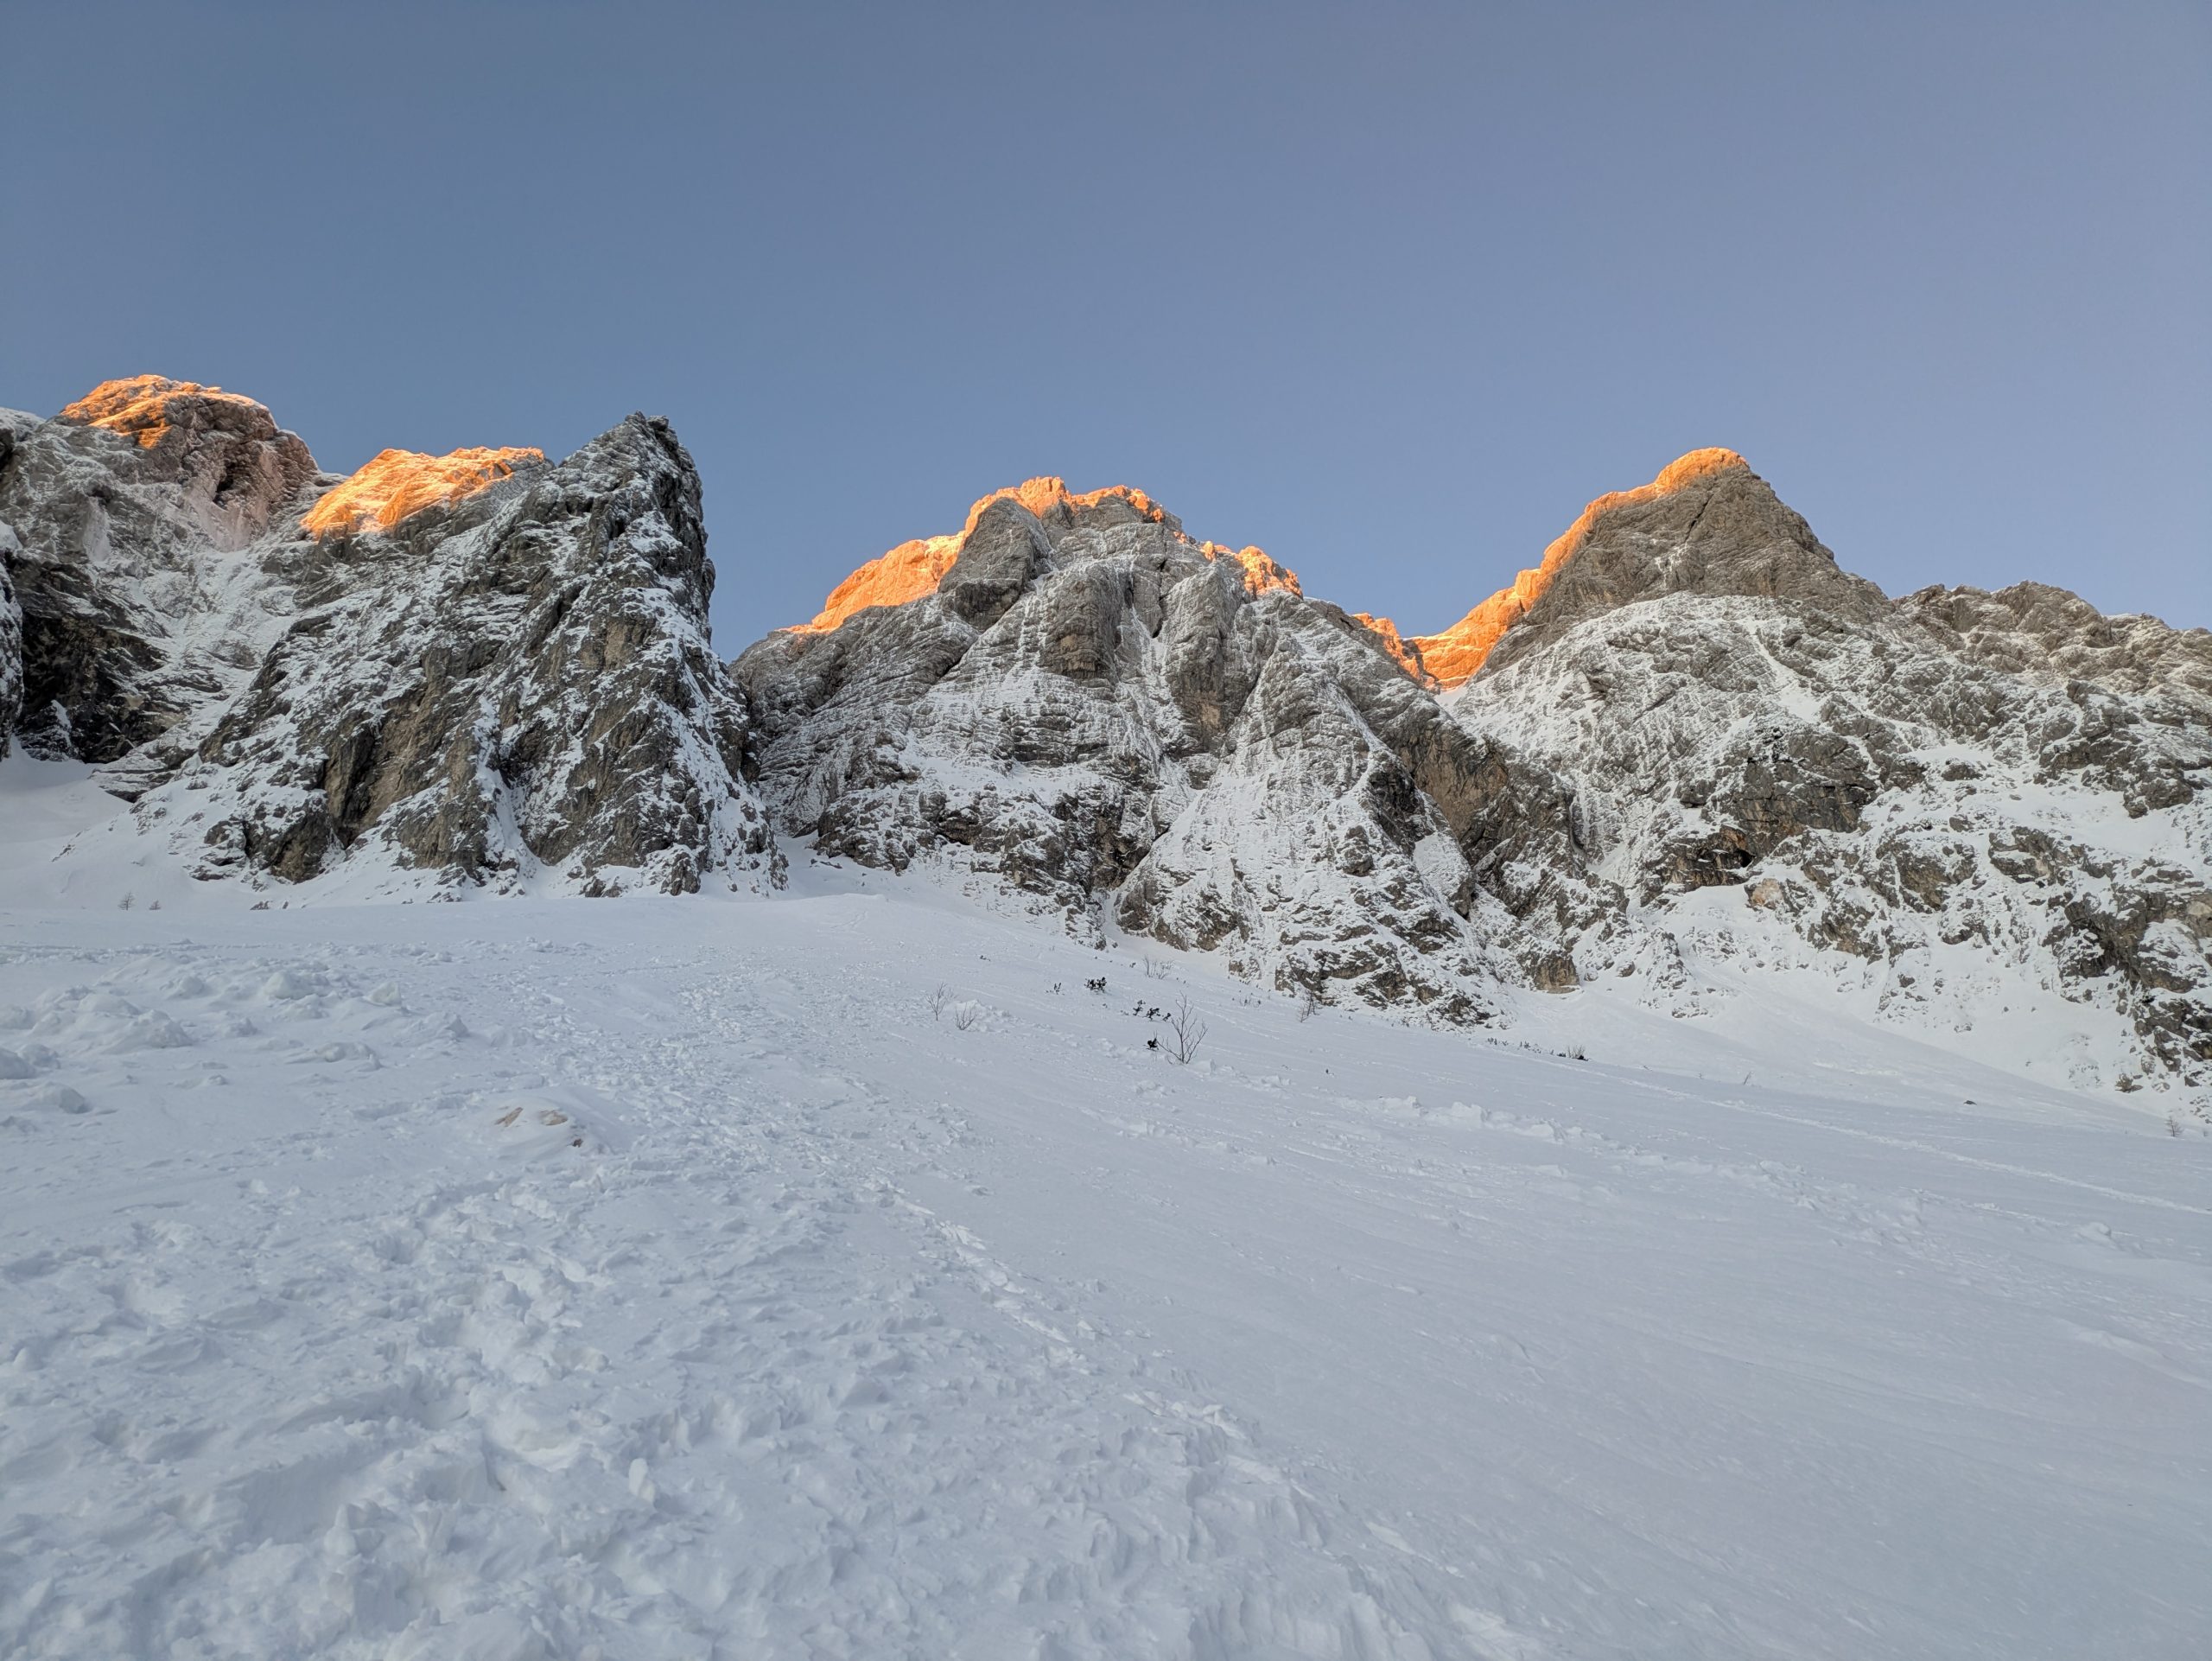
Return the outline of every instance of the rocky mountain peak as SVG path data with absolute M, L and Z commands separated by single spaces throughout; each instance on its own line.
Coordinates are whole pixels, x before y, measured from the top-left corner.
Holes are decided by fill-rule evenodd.
M 709 875 L 768 869 L 765 825 L 742 778 L 747 717 L 710 646 L 706 613 L 713 586 L 696 468 L 665 423 L 635 415 L 557 464 L 533 449 L 464 449 L 440 457 L 391 449 L 346 480 L 317 473 L 307 448 L 251 399 L 156 376 L 107 383 L 56 417 L 0 417 L 0 714 L 34 754 L 99 763 L 99 782 L 134 805 L 133 819 L 205 880 L 304 881 L 352 865 L 377 882 L 691 890 Z
M 99 427 L 130 436 L 142 449 L 156 449 L 175 432 L 188 436 L 194 430 L 225 426 L 276 430 L 267 410 L 256 400 L 213 387 L 150 374 L 106 380 L 63 409 L 57 419 L 76 425 Z
M 264 533 L 287 504 L 316 476 L 315 461 L 303 441 L 278 427 L 267 408 L 254 399 L 213 387 L 149 374 L 106 381 L 64 409 L 48 427 L 56 441 L 55 455 L 89 461 L 118 483 L 140 493 L 156 512 L 186 523 L 194 534 L 219 548 L 236 549 Z
M 1729 594 L 1821 601 L 1854 615 L 1872 616 L 1886 603 L 1872 585 L 1843 573 L 1801 517 L 1787 507 L 1736 451 L 1710 447 L 1683 455 L 1644 486 L 1599 497 L 1547 549 L 1541 561 L 1444 632 L 1414 640 L 1421 667 L 1442 686 L 1452 687 L 1600 611 L 1670 593 Z
M 1101 531 L 1120 525 L 1153 525 L 1183 538 L 1181 521 L 1139 488 L 1120 485 L 1076 493 L 1058 475 L 1043 475 L 990 493 L 972 504 L 961 532 L 907 540 L 856 570 L 830 593 L 820 612 L 796 632 L 824 633 L 870 608 L 901 606 L 937 591 L 967 554 L 966 576 L 975 578 L 988 566 L 1006 562 L 1016 544 L 1033 543 L 1039 557 L 1052 557 L 1076 531 Z M 1190 544 L 1204 558 L 1228 561 L 1239 569 L 1247 591 L 1255 595 L 1275 589 L 1300 594 L 1298 576 L 1254 545 L 1237 548 L 1208 541 Z

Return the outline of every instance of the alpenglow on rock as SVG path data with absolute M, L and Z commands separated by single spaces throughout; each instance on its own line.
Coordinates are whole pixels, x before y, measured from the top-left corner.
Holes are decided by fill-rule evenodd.
M 318 473 L 304 445 L 248 398 L 144 376 L 102 387 L 51 422 L 10 416 L 0 489 L 8 565 L 23 598 L 22 738 L 35 753 L 105 763 L 100 777 L 197 875 L 300 881 L 348 867 L 448 883 L 690 891 L 709 871 L 748 871 L 770 862 L 766 820 L 741 778 L 746 716 L 709 644 L 706 614 L 712 587 L 695 468 L 665 423 L 635 416 L 556 465 L 533 450 L 467 450 L 442 458 L 388 450 L 351 479 Z
M 1486 786 L 1478 750 L 1362 624 L 1300 594 L 1296 580 L 1259 552 L 1196 541 L 1142 493 L 1121 488 L 1072 495 L 1058 479 L 1038 479 L 977 502 L 961 536 L 904 545 L 844 583 L 813 625 L 771 635 L 734 665 L 756 710 L 759 787 L 788 832 L 813 837 L 818 850 L 897 870 L 919 866 L 1003 888 L 1093 939 L 1111 926 L 1173 945 L 1222 951 L 1236 972 L 1275 988 L 1478 1021 L 1487 1015 L 1496 986 L 1526 976 L 1496 936 L 1507 920 L 1471 885 L 1459 845 Z
M 1514 984 L 1560 991 L 1608 977 L 1672 1014 L 1698 1015 L 1764 969 L 1802 971 L 1934 1037 L 2063 1026 L 2073 1036 L 2058 1061 L 2075 1081 L 2212 1075 L 2212 638 L 2142 618 L 2107 619 L 2058 590 L 1928 591 L 1896 602 L 1847 571 L 1736 453 L 1693 451 L 1643 487 L 1595 500 L 1534 568 L 1450 629 L 1422 637 L 1312 599 L 1265 556 L 1194 541 L 1143 493 L 1033 481 L 977 502 L 962 533 L 908 543 L 847 579 L 812 623 L 761 641 L 734 665 L 756 707 L 760 787 L 786 830 L 864 864 L 948 871 L 1103 936 L 1109 927 L 1225 956 L 1236 971 L 1275 987 L 1477 1021 Z
M 712 582 L 696 469 L 664 423 L 632 417 L 563 461 L 521 448 L 384 453 L 350 477 L 327 474 L 257 403 L 214 388 L 146 377 L 105 385 L 53 419 L 0 412 L 0 734 L 35 756 L 79 760 L 130 808 L 128 861 L 155 847 L 199 876 L 346 894 L 775 887 L 780 831 L 822 857 L 947 881 L 1103 944 L 1119 938 L 1210 953 L 1258 986 L 1454 1024 L 1512 1021 L 1531 995 L 1601 988 L 1686 1019 L 1818 993 L 1943 1044 L 2088 1085 L 2212 1087 L 2212 634 L 2097 611 L 2057 589 L 1926 589 L 1896 601 L 1849 572 L 1734 451 L 1692 451 L 1643 486 L 1594 500 L 1529 570 L 1446 629 L 1421 635 L 1319 600 L 1262 551 L 1198 540 L 1143 492 L 1036 479 L 980 500 L 958 531 L 903 544 L 838 584 L 814 620 L 717 661 L 705 620 Z
M 306 444 L 277 426 L 260 404 L 217 389 L 144 376 L 105 384 L 49 421 L 11 411 L 0 415 L 0 544 L 22 607 L 21 740 L 34 754 L 111 763 L 170 731 L 235 684 L 287 610 L 279 593 L 303 576 L 265 544 L 316 476 Z
M 1478 882 L 1512 913 L 1523 939 L 1551 939 L 1580 977 L 1637 977 L 1652 1002 L 1694 1014 L 1716 996 L 1711 966 L 1811 970 L 1865 998 L 1873 1012 L 1946 1039 L 1976 1031 L 1986 1046 L 2039 1047 L 2055 1018 L 2077 1034 L 2059 1063 L 2083 1084 L 2154 1071 L 2204 1084 L 2212 1071 L 2212 636 L 2140 617 L 2107 618 L 2070 595 L 2031 584 L 1993 594 L 1931 588 L 1894 602 L 1847 572 L 1738 456 L 1708 450 L 1669 469 L 1650 488 L 1597 501 L 1534 572 L 1457 630 L 1417 641 L 1425 663 L 1461 671 L 1445 703 L 1511 783 L 1492 795 L 1466 850 Z M 2121 1043 L 2105 1044 L 2100 1016 L 2114 1017 Z

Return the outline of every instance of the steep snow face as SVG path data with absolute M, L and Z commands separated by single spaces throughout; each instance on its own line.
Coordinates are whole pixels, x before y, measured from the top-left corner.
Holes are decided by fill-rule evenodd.
M 710 648 L 705 614 L 712 585 L 695 468 L 664 424 L 635 417 L 556 467 L 534 450 L 471 450 L 436 458 L 388 450 L 349 480 L 317 473 L 304 446 L 249 398 L 144 376 L 101 387 L 52 422 L 11 415 L 0 423 L 0 547 L 20 599 L 21 632 L 0 589 L 0 706 L 15 686 L 22 741 L 36 755 L 97 761 L 106 789 L 137 804 L 136 824 L 204 876 L 308 881 L 346 865 L 390 869 L 399 885 L 549 882 L 601 894 L 632 884 L 688 891 L 709 870 L 767 869 L 766 820 L 739 776 L 747 729 L 742 703 Z
M 2147 1071 L 2212 1080 L 2212 637 L 2139 618 L 2107 619 L 2057 589 L 1929 590 L 1893 604 L 1844 572 L 1753 474 L 1731 468 L 1701 502 L 1688 492 L 1598 518 L 1532 606 L 1503 631 L 1481 672 L 1446 703 L 1515 782 L 1496 796 L 1470 853 L 1477 877 L 1527 930 L 1554 940 L 1581 977 L 1643 975 L 1652 1000 L 1692 1013 L 1716 996 L 1697 959 L 1817 966 L 1891 1018 L 1975 1044 L 2031 1047 L 2079 1083 L 2127 1083 Z
M 1475 789 L 1476 752 L 1363 626 L 1299 593 L 1295 579 L 1258 552 L 1197 542 L 1140 492 L 1070 495 L 1055 479 L 983 499 L 934 585 L 903 604 L 855 610 L 833 627 L 783 632 L 754 646 L 734 665 L 759 713 L 759 785 L 786 828 L 825 852 L 899 870 L 916 866 L 1002 882 L 1091 939 L 1116 926 L 1181 946 L 1221 951 L 1235 972 L 1283 990 L 1424 1010 L 1451 1021 L 1484 1019 L 1498 981 L 1523 978 L 1460 866 L 1416 851 L 1454 844 Z

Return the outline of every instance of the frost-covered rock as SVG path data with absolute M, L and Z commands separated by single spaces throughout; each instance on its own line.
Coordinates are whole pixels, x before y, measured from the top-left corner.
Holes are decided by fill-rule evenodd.
M 0 759 L 8 754 L 12 733 L 21 715 L 22 684 L 22 611 L 9 568 L 10 557 L 20 547 L 12 528 L 0 522 Z
M 345 594 L 302 613 L 172 785 L 141 804 L 142 818 L 162 818 L 201 843 L 203 869 L 250 869 L 304 880 L 359 850 L 457 881 L 512 881 L 543 871 L 591 893 L 635 882 L 671 893 L 696 890 L 704 872 L 747 863 L 766 850 L 766 822 L 740 777 L 747 722 L 709 643 L 705 614 L 712 588 L 695 468 L 665 423 L 635 416 L 560 463 L 516 474 L 508 483 L 343 537 L 337 557 L 356 577 Z
M 1198 542 L 1141 493 L 1118 489 L 1072 496 L 1058 480 L 1037 480 L 978 503 L 960 538 L 906 544 L 845 583 L 815 625 L 769 636 L 734 665 L 758 712 L 758 785 L 789 831 L 815 837 L 820 851 L 901 871 L 917 863 L 1004 885 L 1094 939 L 1113 926 L 1175 945 L 1221 951 L 1236 972 L 1280 988 L 1481 1020 L 1499 980 L 1522 977 L 1491 932 L 1503 920 L 1454 867 L 1421 852 L 1455 840 L 1478 792 L 1475 748 L 1358 622 L 1299 593 L 1295 580 L 1258 553 Z
M 23 597 L 22 735 L 34 751 L 105 763 L 101 780 L 200 875 L 305 880 L 362 861 L 453 882 L 513 884 L 537 875 L 589 892 L 696 888 L 703 873 L 766 859 L 766 821 L 741 780 L 745 709 L 710 647 L 706 617 L 712 587 L 695 468 L 664 423 L 636 416 L 558 465 L 533 451 L 468 450 L 438 458 L 388 450 L 350 479 L 317 473 L 304 446 L 251 399 L 144 377 L 106 385 L 51 422 L 11 417 L 0 468 L 0 518 L 18 532 L 6 560 Z
M 1847 573 L 1738 457 L 1666 490 L 1594 503 L 1526 605 L 1510 611 L 1447 704 L 1510 780 L 1484 812 L 1469 856 L 1477 878 L 1530 935 L 1553 939 L 1580 976 L 1645 974 L 1653 998 L 1691 1010 L 1706 994 L 1680 953 L 1819 969 L 1874 993 L 1885 1014 L 1936 1030 L 1962 1031 L 2041 996 L 2117 1015 L 2132 1042 L 2076 1059 L 2085 1078 L 2149 1066 L 2201 1080 L 2212 1075 L 2212 638 L 2142 617 L 2105 618 L 2070 594 L 2032 584 L 2002 592 L 1929 589 L 1893 603 Z M 1714 888 L 1743 894 L 1732 911 L 1700 895 Z
M 22 614 L 20 733 L 26 748 L 40 754 L 111 763 L 162 736 L 232 690 L 292 608 L 292 591 L 319 578 L 315 550 L 286 533 L 318 480 L 308 449 L 253 400 L 211 388 L 145 376 L 105 384 L 49 421 L 13 413 L 0 417 L 0 519 L 16 533 L 5 554 Z

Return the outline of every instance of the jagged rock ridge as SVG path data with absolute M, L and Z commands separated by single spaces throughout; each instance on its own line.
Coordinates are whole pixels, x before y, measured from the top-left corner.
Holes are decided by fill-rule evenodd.
M 2212 635 L 2097 612 L 2059 589 L 1929 589 L 1895 601 L 1848 572 L 1733 451 L 1694 451 L 1646 486 L 1594 501 L 1533 569 L 1446 631 L 1417 636 L 1318 600 L 1262 551 L 1197 540 L 1142 492 L 1035 480 L 978 500 L 960 532 L 911 542 L 855 572 L 813 620 L 719 664 L 706 633 L 711 582 L 696 469 L 664 424 L 634 417 L 559 463 L 524 449 L 385 454 L 350 479 L 327 474 L 257 403 L 216 389 L 145 377 L 105 385 L 52 420 L 0 413 L 0 731 L 36 754 L 81 758 L 195 874 L 258 884 L 365 873 L 392 886 L 692 889 L 715 873 L 777 880 L 771 824 L 830 856 L 943 875 L 1033 907 L 1101 942 L 1119 932 L 1221 954 L 1236 972 L 1276 989 L 1468 1022 L 1510 1015 L 1516 986 L 1561 991 L 1601 980 L 1683 1016 L 1710 1009 L 1746 968 L 1808 973 L 1937 1037 L 2063 1016 L 2075 1080 L 2212 1079 Z
M 144 376 L 105 386 L 51 422 L 10 416 L 0 466 L 0 543 L 22 605 L 19 735 L 35 753 L 105 763 L 102 779 L 201 876 L 303 881 L 350 864 L 426 873 L 442 883 L 515 885 L 540 877 L 592 893 L 637 883 L 683 892 L 710 872 L 770 863 L 765 819 L 741 777 L 746 715 L 710 647 L 706 614 L 712 587 L 696 468 L 664 423 L 635 416 L 558 465 L 531 450 L 466 451 L 439 458 L 388 450 L 352 480 L 318 472 L 305 446 L 251 399 Z
M 920 863 L 1004 884 L 1096 939 L 1112 926 L 1179 946 L 1224 951 L 1238 971 L 1279 988 L 1482 1020 L 1499 981 L 1522 978 L 1456 850 L 1482 786 L 1473 747 L 1357 620 L 1300 593 L 1294 578 L 1258 552 L 1195 541 L 1141 493 L 1118 489 L 1073 495 L 1058 480 L 1039 480 L 980 500 L 931 587 L 900 604 L 849 609 L 760 642 L 734 665 L 756 711 L 758 785 L 785 828 L 829 853 L 899 870 Z
M 2042 994 L 2117 1015 L 2133 1040 L 2133 1062 L 2108 1066 L 2086 1042 L 2071 1066 L 2083 1082 L 2151 1070 L 2202 1083 L 2212 1069 L 2212 636 L 2139 617 L 2107 619 L 2069 594 L 2031 584 L 2001 592 L 1930 589 L 1894 602 L 1847 572 L 1742 461 L 1731 455 L 1655 491 L 1595 503 L 1536 595 L 1506 617 L 1448 707 L 1508 774 L 1467 851 L 1478 877 L 1531 936 L 1554 940 L 1581 976 L 1643 975 L 1653 1000 L 1692 1012 L 1711 994 L 1681 964 L 1682 950 L 1753 964 L 1814 965 L 1867 990 L 1885 1013 L 1938 1032 L 2002 1024 Z
M 1848 571 L 1734 451 L 1694 451 L 1645 487 L 1594 501 L 1530 571 L 1448 631 L 1407 639 L 1384 620 L 1347 615 L 1204 542 L 1138 492 L 1071 493 L 1046 479 L 982 500 L 961 534 L 910 544 L 849 581 L 811 626 L 762 641 L 734 665 L 757 707 L 760 787 L 785 828 L 830 853 L 898 869 L 919 862 L 1010 885 L 1085 929 L 1115 925 L 1181 946 L 1224 951 L 1239 971 L 1282 987 L 1478 1019 L 1493 981 L 1560 990 L 1615 975 L 1658 1006 L 1694 1015 L 1719 996 L 1704 964 L 1812 967 L 1934 1033 L 2010 1015 L 2006 990 L 2113 1015 L 2133 1053 L 2117 1065 L 2085 1047 L 2073 1070 L 2092 1082 L 2148 1071 L 2202 1080 L 2212 1061 L 2206 771 L 2212 752 L 2212 638 L 2142 618 L 2107 619 L 2056 589 L 1931 590 L 1895 602 Z

